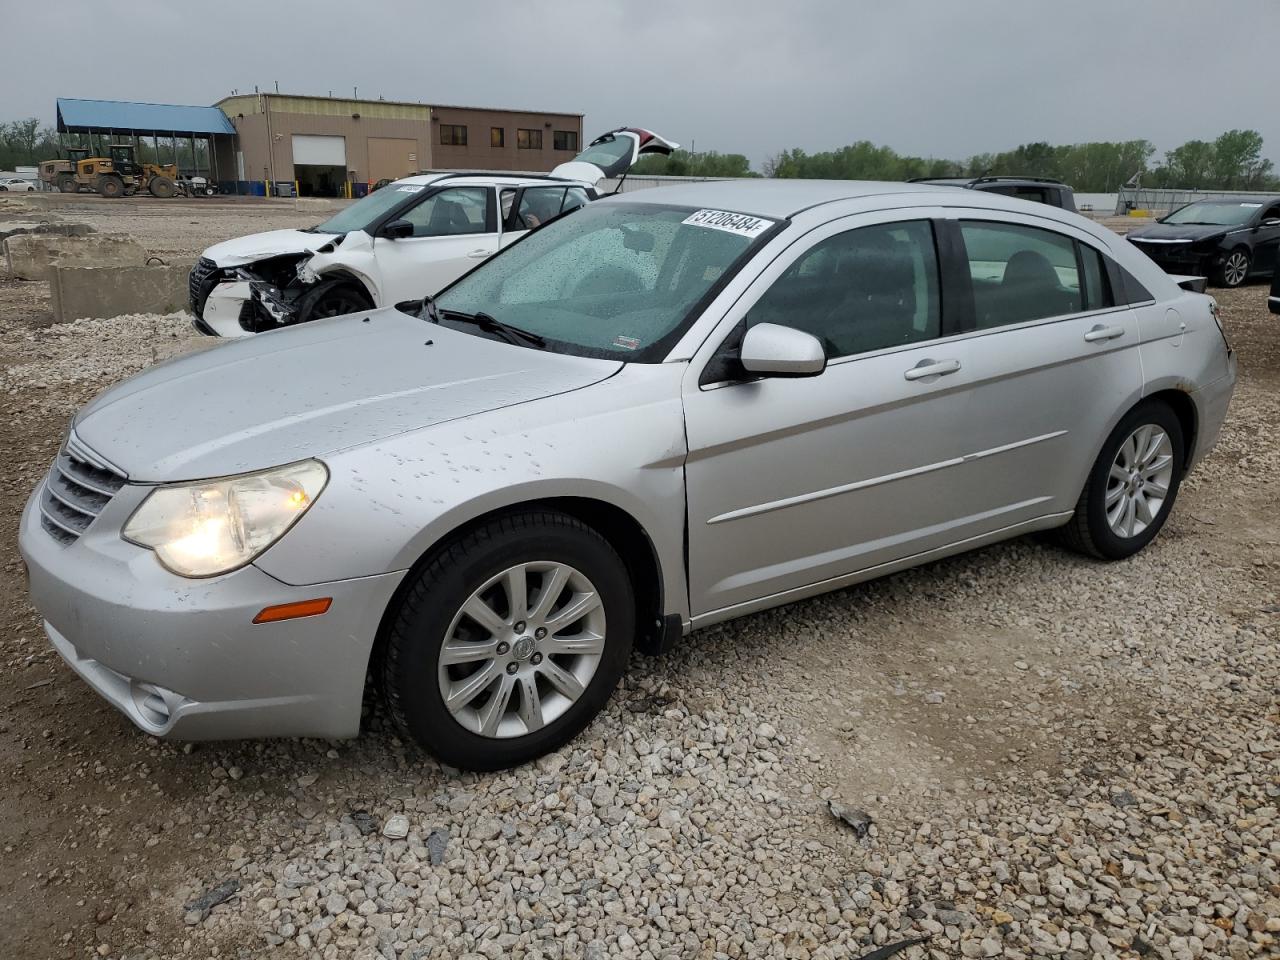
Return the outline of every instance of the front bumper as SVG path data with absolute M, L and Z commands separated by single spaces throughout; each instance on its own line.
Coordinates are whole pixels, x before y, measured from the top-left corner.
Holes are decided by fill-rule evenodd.
M 1192 248 L 1192 244 L 1162 244 L 1144 243 L 1139 239 L 1130 241 L 1167 273 L 1201 276 L 1208 276 L 1222 265 L 1223 253 L 1219 250 L 1197 250 Z
M 149 735 L 186 739 L 221 739 L 274 736 L 352 737 L 358 733 L 365 676 L 376 630 L 403 572 L 308 586 L 288 586 L 252 565 L 208 580 L 189 580 L 167 572 L 151 552 L 122 541 L 117 531 L 145 493 L 145 488 L 125 486 L 77 541 L 65 545 L 41 527 L 36 491 L 21 520 L 19 543 L 29 569 L 31 598 L 55 650 L 94 689 Z M 252 620 L 265 606 L 331 596 L 333 606 L 321 616 L 255 625 Z

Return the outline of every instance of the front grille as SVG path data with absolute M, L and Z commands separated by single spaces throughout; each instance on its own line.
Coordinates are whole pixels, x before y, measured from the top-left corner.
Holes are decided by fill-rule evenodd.
M 72 432 L 58 454 L 43 487 L 40 498 L 41 523 L 44 529 L 57 540 L 65 544 L 73 543 L 80 537 L 125 483 L 126 476 L 83 446 Z
M 213 260 L 201 257 L 190 271 L 188 282 L 189 306 L 192 313 L 198 318 L 202 318 L 203 308 L 210 293 L 219 280 L 221 272 Z

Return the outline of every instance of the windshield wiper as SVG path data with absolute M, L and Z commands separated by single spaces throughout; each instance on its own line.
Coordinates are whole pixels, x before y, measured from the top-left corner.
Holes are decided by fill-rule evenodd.
M 433 323 L 440 324 L 440 315 L 435 303 L 434 297 L 430 295 L 425 295 L 422 300 L 417 315 L 421 318 Z
M 499 320 L 484 312 L 477 312 L 472 314 L 446 309 L 443 314 L 446 318 L 454 319 L 473 324 L 488 332 L 497 334 L 508 342 L 517 345 L 531 346 L 540 349 L 545 348 L 546 340 L 542 336 Z

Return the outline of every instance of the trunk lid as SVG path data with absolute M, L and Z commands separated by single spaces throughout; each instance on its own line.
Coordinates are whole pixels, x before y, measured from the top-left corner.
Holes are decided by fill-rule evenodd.
M 552 172 L 552 176 L 576 180 L 594 187 L 600 180 L 618 177 L 626 173 L 642 155 L 671 155 L 680 145 L 650 131 L 639 128 L 619 128 L 596 138 L 572 160 L 559 165 Z

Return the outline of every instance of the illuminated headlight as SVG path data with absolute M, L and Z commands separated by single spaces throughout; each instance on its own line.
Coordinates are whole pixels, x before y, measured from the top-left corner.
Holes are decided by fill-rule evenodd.
M 329 476 L 324 464 L 311 460 L 250 474 L 190 484 L 158 487 L 148 495 L 126 524 L 122 533 L 126 540 L 154 550 L 161 563 L 172 572 L 187 577 L 207 577 L 225 573 L 249 563 L 281 537 L 303 515 L 323 489 Z

